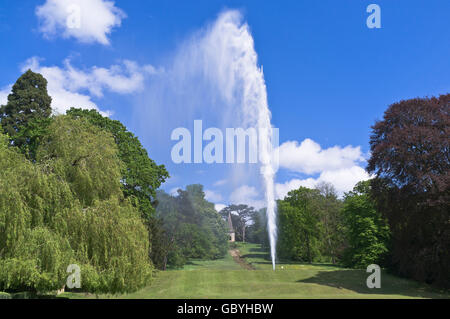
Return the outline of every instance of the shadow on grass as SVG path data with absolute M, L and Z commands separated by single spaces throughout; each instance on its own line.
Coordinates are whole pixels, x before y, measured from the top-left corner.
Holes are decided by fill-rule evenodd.
M 312 283 L 320 285 L 327 286 L 339 289 L 347 289 L 361 294 L 374 295 L 372 294 L 385 295 L 396 295 L 425 298 L 449 298 L 450 296 L 442 292 L 434 291 L 429 287 L 414 281 L 400 278 L 391 275 L 382 270 L 381 279 L 381 288 L 375 288 L 371 289 L 367 287 L 366 282 L 367 278 L 370 274 L 364 270 L 342 269 L 343 270 L 329 271 L 319 271 L 315 276 L 296 281 L 302 283 Z
M 270 260 L 270 256 L 267 254 L 268 255 L 256 254 L 244 254 L 246 255 L 241 255 L 241 258 L 245 258 L 258 259 Z
M 253 247 L 249 249 L 249 252 L 257 252 L 265 254 L 268 254 L 268 250 L 264 248 L 260 247 L 259 248 Z
M 249 261 L 253 264 L 272 264 L 270 254 L 266 250 L 262 249 L 255 248 L 251 248 L 248 252 L 262 252 L 260 253 L 249 253 L 241 256 L 241 258 L 250 259 Z M 309 263 L 302 261 L 295 261 L 291 260 L 277 259 L 276 262 L 277 265 L 296 265 L 317 266 L 335 268 L 340 266 L 335 264 L 327 263 Z
M 270 255 L 267 249 L 261 247 L 255 248 L 257 247 L 251 247 L 248 251 L 251 252 L 243 255 L 241 255 L 241 258 L 248 259 L 262 259 L 267 261 L 257 261 L 251 260 L 251 263 L 259 264 L 263 264 L 270 263 Z
M 179 266 L 167 265 L 166 270 L 182 270 L 187 266 L 204 266 L 204 262 L 212 262 L 216 260 L 204 259 L 205 260 L 199 259 L 188 259 L 183 265 Z M 220 259 L 215 259 L 218 260 Z

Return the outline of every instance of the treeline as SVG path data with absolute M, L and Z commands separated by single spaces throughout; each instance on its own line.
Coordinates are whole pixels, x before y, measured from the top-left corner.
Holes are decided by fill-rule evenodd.
M 383 264 L 388 250 L 390 234 L 386 219 L 375 209 L 375 204 L 370 195 L 370 181 L 357 183 L 353 191 L 346 194 L 344 198 L 340 198 L 331 184 L 321 183 L 314 189 L 303 187 L 290 191 L 284 199 L 277 201 L 278 223 L 277 259 L 281 261 L 285 260 L 305 262 L 329 262 L 355 268 L 364 268 L 373 263 Z M 220 212 L 225 221 L 231 215 L 236 241 L 245 241 L 262 244 L 264 248 L 269 248 L 267 232 L 265 209 L 257 210 L 246 205 L 230 205 Z
M 446 288 L 450 286 L 450 104 L 450 93 L 436 98 L 412 99 L 393 104 L 386 111 L 383 119 L 374 124 L 370 139 L 371 155 L 366 170 L 375 177 L 369 181 L 361 182 L 340 200 L 330 185 L 321 185 L 316 189 L 301 188 L 292 191 L 282 200 L 278 201 L 278 226 L 279 230 L 278 257 L 307 262 L 328 261 L 340 263 L 348 267 L 364 268 L 373 263 L 387 268 L 396 274 Z
M 342 264 L 347 267 L 358 268 L 364 268 L 373 263 L 383 265 L 388 251 L 390 234 L 387 222 L 375 208 L 375 204 L 370 196 L 370 181 L 357 183 L 353 191 L 346 194 L 341 200 L 332 186 L 328 184 L 322 184 L 316 189 L 311 189 L 304 187 L 289 192 L 284 199 L 278 201 L 279 229 L 278 254 L 279 258 L 284 259 L 296 260 L 304 262 L 329 262 Z
M 158 191 L 157 198 L 158 204 L 156 210 L 156 218 L 158 222 L 153 229 L 153 235 L 154 237 L 151 256 L 157 267 L 161 269 L 166 269 L 168 265 L 175 268 L 183 266 L 189 259 L 216 259 L 222 257 L 226 254 L 228 246 L 227 232 L 225 223 L 215 209 L 214 204 L 205 200 L 205 196 L 202 185 L 195 184 L 193 185 L 188 185 L 185 190 L 179 189 L 176 195 L 172 196 L 162 191 Z
M 82 273 L 82 291 L 93 292 L 130 292 L 146 285 L 151 279 L 154 267 L 151 257 L 153 241 L 151 229 L 157 221 L 155 217 L 156 190 L 169 175 L 163 166 L 154 164 L 138 139 L 119 122 L 104 117 L 94 110 L 71 109 L 66 115 L 52 116 L 51 99 L 47 92 L 47 82 L 41 75 L 28 70 L 15 82 L 7 103 L 0 108 L 0 213 L 0 290 L 41 292 L 58 290 L 64 287 L 68 276 L 67 267 L 72 264 L 79 265 Z

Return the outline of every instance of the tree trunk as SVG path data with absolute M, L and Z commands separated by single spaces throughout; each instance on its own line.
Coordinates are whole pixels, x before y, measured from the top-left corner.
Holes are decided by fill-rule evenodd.
M 331 241 L 330 237 L 328 237 L 328 243 L 330 248 L 330 252 L 332 259 L 332 264 L 335 264 L 335 256 L 333 247 Z
M 169 256 L 170 251 L 173 247 L 175 242 L 175 235 L 172 235 L 171 241 L 170 242 L 168 246 L 167 245 L 166 253 L 164 257 L 164 261 L 163 270 L 165 271 L 167 266 L 168 258 L 168 254 Z
M 163 267 L 163 271 L 165 271 L 167 266 L 167 255 L 165 255 L 164 260 Z
M 309 234 L 306 234 L 306 238 L 307 250 L 307 255 L 308 261 L 311 265 L 312 261 L 311 258 L 310 243 L 309 238 Z

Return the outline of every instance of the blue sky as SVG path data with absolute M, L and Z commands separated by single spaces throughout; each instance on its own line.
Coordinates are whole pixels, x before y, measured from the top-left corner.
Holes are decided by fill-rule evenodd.
M 355 179 L 368 177 L 355 167 L 365 167 L 362 157 L 368 156 L 370 127 L 391 103 L 403 99 L 448 93 L 450 86 L 450 2 L 446 0 L 349 1 L 215 1 L 207 0 L 185 1 L 105 1 L 61 0 L 64 6 L 59 7 L 52 1 L 1 1 L 0 6 L 0 40 L 2 44 L 0 64 L 0 102 L 4 102 L 9 88 L 26 66 L 50 75 L 53 82 L 52 88 L 60 104 L 96 108 L 121 121 L 140 138 L 152 158 L 166 166 L 173 177 L 162 187 L 168 191 L 196 182 L 204 184 L 211 201 L 220 204 L 243 201 L 259 206 L 262 190 L 254 174 L 230 182 L 230 168 L 225 165 L 175 164 L 171 161 L 170 152 L 174 142 L 169 139 L 172 128 L 201 119 L 212 125 L 220 115 L 210 113 L 215 93 L 188 95 L 178 92 L 191 91 L 197 78 L 185 79 L 172 88 L 162 77 L 178 62 L 190 63 L 179 58 L 187 43 L 192 44 L 200 31 L 214 24 L 220 14 L 229 10 L 238 10 L 242 15 L 242 24 L 247 24 L 254 39 L 254 48 L 258 55 L 258 64 L 263 66 L 272 124 L 280 129 L 283 163 L 276 180 L 280 197 L 291 188 L 326 181 L 334 183 L 340 192 L 348 190 Z M 83 30 L 72 34 L 62 23 L 68 4 L 77 3 L 83 8 Z M 366 8 L 372 2 L 381 7 L 381 29 L 369 29 L 366 25 Z M 196 105 L 195 109 L 180 115 L 179 99 L 194 98 L 185 104 Z M 97 3 L 97 11 L 92 9 L 92 3 Z M 208 87 L 199 85 L 200 90 L 206 91 Z M 167 123 L 158 127 L 157 122 Z

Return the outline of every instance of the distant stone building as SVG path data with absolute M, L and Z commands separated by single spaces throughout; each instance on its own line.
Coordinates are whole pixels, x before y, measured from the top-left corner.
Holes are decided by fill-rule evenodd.
M 228 228 L 229 242 L 235 242 L 235 232 L 232 223 L 231 212 L 229 212 L 228 221 Z

